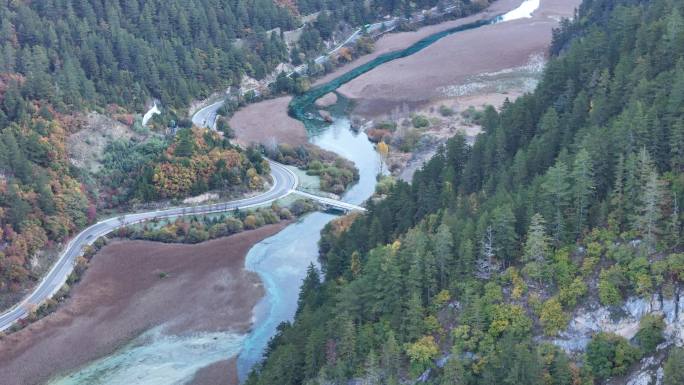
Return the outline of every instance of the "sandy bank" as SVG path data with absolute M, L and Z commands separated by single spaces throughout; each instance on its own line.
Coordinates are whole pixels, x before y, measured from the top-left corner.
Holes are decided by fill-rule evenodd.
M 384 64 L 340 87 L 338 92 L 359 102 L 354 113 L 366 118 L 373 118 L 387 113 L 398 106 L 405 104 L 412 109 L 432 101 L 457 97 L 448 91 L 471 82 L 473 77 L 483 74 L 489 74 L 524 66 L 536 55 L 545 55 L 552 36 L 552 29 L 557 26 L 559 18 L 571 16 L 581 0 L 544 0 L 532 18 L 512 21 L 461 32 L 444 38 L 414 55 Z M 474 16 L 468 20 L 448 22 L 422 29 L 416 32 L 384 36 L 377 45 L 381 54 L 388 46 L 407 46 L 424 36 L 482 16 Z M 494 4 L 487 12 L 491 14 L 497 14 L 516 7 L 520 2 L 503 0 Z
M 338 99 L 337 94 L 333 93 L 335 92 L 330 92 L 317 100 L 315 103 L 316 107 L 322 108 L 326 108 L 331 106 L 337 103 Z
M 218 362 L 202 369 L 196 373 L 195 377 L 189 385 L 237 385 L 239 382 L 237 374 L 236 358 L 232 358 L 228 360 Z
M 82 281 L 73 289 L 71 298 L 53 314 L 0 341 L 0 380 L 5 385 L 25 385 L 41 383 L 56 374 L 72 370 L 95 359 L 109 354 L 142 332 L 158 325 L 165 325 L 165 333 L 183 335 L 199 332 L 229 331 L 246 332 L 251 326 L 252 309 L 263 294 L 263 289 L 256 275 L 244 270 L 244 259 L 249 248 L 259 241 L 276 233 L 288 223 L 277 224 L 196 245 L 167 244 L 139 241 L 113 242 L 95 256 Z

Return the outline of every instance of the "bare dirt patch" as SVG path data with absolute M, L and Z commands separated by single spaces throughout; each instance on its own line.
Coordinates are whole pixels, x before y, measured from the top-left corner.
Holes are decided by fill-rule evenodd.
M 302 145 L 307 143 L 307 134 L 304 125 L 299 121 L 290 117 L 288 113 L 288 106 L 292 97 L 280 97 L 246 106 L 235 113 L 229 123 L 236 135 L 237 142 L 244 146 L 253 143 L 268 145 L 283 143 L 294 145 Z
M 105 149 L 108 144 L 117 139 L 129 139 L 142 136 L 136 133 L 127 126 L 116 120 L 104 115 L 95 112 L 91 112 L 83 116 L 80 116 L 75 119 L 76 124 L 80 126 L 80 130 L 70 135 L 67 140 L 67 149 L 70 160 L 75 166 L 95 173 L 101 165 L 100 161 Z
M 288 222 L 277 224 L 196 245 L 168 244 L 140 241 L 117 241 L 107 246 L 95 256 L 82 281 L 72 291 L 71 298 L 56 312 L 18 332 L 0 340 L 0 378 L 4 385 L 24 385 L 41 383 L 56 374 L 74 369 L 95 359 L 109 354 L 142 332 L 158 325 L 167 325 L 165 332 L 175 334 L 225 331 L 246 332 L 251 326 L 252 309 L 263 294 L 263 289 L 256 275 L 244 269 L 244 258 L 252 245 L 282 229 Z

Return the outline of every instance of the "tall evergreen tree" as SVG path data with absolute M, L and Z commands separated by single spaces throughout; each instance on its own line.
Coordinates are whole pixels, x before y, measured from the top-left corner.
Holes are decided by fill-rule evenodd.
M 546 174 L 542 186 L 547 195 L 552 208 L 553 218 L 551 226 L 554 244 L 559 245 L 564 238 L 565 226 L 565 209 L 567 209 L 570 196 L 570 185 L 568 181 L 568 169 L 564 162 L 559 159 L 553 167 L 549 168 Z
M 515 230 L 515 226 L 516 220 L 511 207 L 508 203 L 495 208 L 492 214 L 492 227 L 494 242 L 494 251 L 497 256 L 508 263 L 513 263 L 517 254 L 517 234 Z
M 663 197 L 662 184 L 657 173 L 652 170 L 648 177 L 646 184 L 643 189 L 640 198 L 640 206 L 635 221 L 635 227 L 643 236 L 646 243 L 650 250 L 654 250 L 656 245 L 656 237 L 659 233 L 660 228 L 659 223 L 662 217 L 661 205 Z
M 549 251 L 549 240 L 546 231 L 544 218 L 538 213 L 532 216 L 525 241 L 523 259 L 524 262 L 531 262 L 544 263 L 547 259 Z
M 446 281 L 450 271 L 453 267 L 453 237 L 449 226 L 443 223 L 438 228 L 434 238 L 434 249 L 439 271 L 439 284 L 440 288 L 445 288 L 447 281 Z
M 585 219 L 587 215 L 587 211 L 591 195 L 595 187 L 594 180 L 594 176 L 592 162 L 588 152 L 582 148 L 577 154 L 574 161 L 572 173 L 573 187 L 573 194 L 575 210 L 575 215 L 576 233 L 579 238 L 585 225 Z

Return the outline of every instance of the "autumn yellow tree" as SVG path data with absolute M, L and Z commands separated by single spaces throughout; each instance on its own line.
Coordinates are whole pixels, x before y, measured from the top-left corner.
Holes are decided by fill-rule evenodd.
M 563 311 L 561 304 L 558 299 L 559 298 L 554 297 L 545 302 L 541 310 L 540 319 L 544 332 L 548 336 L 553 336 L 565 328 L 568 322 L 567 316 Z
M 412 369 L 414 373 L 418 374 L 422 372 L 430 366 L 439 353 L 439 349 L 435 341 L 433 336 L 427 335 L 429 336 L 424 336 L 414 343 L 408 345 L 406 351 L 407 355 L 410 359 L 412 365 Z
M 381 156 L 380 174 L 381 173 L 382 175 L 383 169 L 383 165 L 385 161 L 386 163 L 389 153 L 389 147 L 384 141 L 380 141 L 377 145 L 377 150 Z

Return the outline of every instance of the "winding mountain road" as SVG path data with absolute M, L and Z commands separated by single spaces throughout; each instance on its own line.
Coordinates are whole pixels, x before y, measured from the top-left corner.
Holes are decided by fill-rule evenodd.
M 298 187 L 298 178 L 296 174 L 281 164 L 273 161 L 269 161 L 273 180 L 272 187 L 267 191 L 256 196 L 222 203 L 202 205 L 190 207 L 179 207 L 153 211 L 129 214 L 104 220 L 90 226 L 71 239 L 49 272 L 32 292 L 18 304 L 0 315 L 0 331 L 6 330 L 17 321 L 28 316 L 34 308 L 53 296 L 64 284 L 73 270 L 77 258 L 85 247 L 92 244 L 99 238 L 121 227 L 157 218 L 162 218 L 219 212 L 224 212 L 236 209 L 243 209 L 267 204 L 291 194 Z

